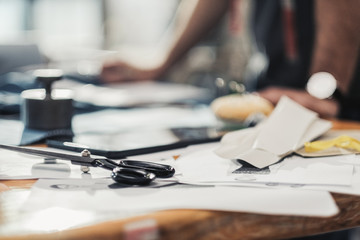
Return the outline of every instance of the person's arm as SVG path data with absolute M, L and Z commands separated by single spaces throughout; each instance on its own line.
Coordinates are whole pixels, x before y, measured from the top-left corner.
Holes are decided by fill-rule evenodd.
M 183 2 L 184 6 L 181 7 L 178 22 L 172 42 L 163 63 L 163 67 L 166 69 L 170 67 L 188 51 L 192 47 L 204 37 L 219 21 L 225 14 L 228 8 L 229 0 L 196 0 L 198 1 L 188 0 Z
M 101 77 L 104 82 L 116 82 L 128 80 L 144 80 L 155 79 L 159 77 L 177 61 L 207 33 L 224 15 L 227 9 L 229 0 L 187 0 L 182 2 L 178 12 L 176 20 L 175 33 L 168 45 L 167 49 L 159 62 L 153 66 L 147 67 L 134 66 L 121 60 L 105 62 L 102 70 Z
M 338 86 L 342 93 L 346 94 L 353 76 L 359 52 L 360 40 L 360 0 L 317 0 L 315 5 L 316 13 L 316 35 L 314 47 L 313 63 L 310 74 L 323 71 L 331 73 L 337 80 Z
M 360 8 L 360 1 L 356 0 L 315 0 L 315 39 L 312 63 L 309 76 L 314 73 L 323 71 L 331 73 L 337 80 L 338 87 L 343 94 L 347 93 L 349 85 L 354 73 L 357 60 L 359 54 L 360 38 L 360 15 L 358 11 Z M 329 99 L 321 100 L 311 96 L 304 90 L 295 90 L 287 88 L 282 88 L 272 87 L 259 92 L 261 96 L 276 104 L 282 95 L 286 95 L 308 108 L 319 113 L 323 117 L 336 117 L 339 111 L 339 103 L 333 99 Z

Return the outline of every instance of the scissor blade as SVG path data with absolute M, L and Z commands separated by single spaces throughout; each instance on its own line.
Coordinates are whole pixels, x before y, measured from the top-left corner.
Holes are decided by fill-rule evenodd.
M 68 160 L 73 162 L 82 163 L 91 163 L 95 160 L 93 158 L 87 157 L 77 156 L 69 154 L 62 153 L 36 149 L 7 145 L 0 144 L 0 148 L 3 149 L 19 152 L 27 154 L 40 156 L 47 157 L 52 157 L 57 159 Z

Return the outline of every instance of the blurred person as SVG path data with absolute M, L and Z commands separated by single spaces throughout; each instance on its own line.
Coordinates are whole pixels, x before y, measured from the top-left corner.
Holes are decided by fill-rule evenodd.
M 360 0 L 254 0 L 253 5 L 253 11 L 250 25 L 259 51 L 265 55 L 267 61 L 266 68 L 256 79 L 255 89 L 259 95 L 276 104 L 282 95 L 286 95 L 306 107 L 319 113 L 321 117 L 331 118 L 335 117 L 360 120 L 360 65 L 359 56 L 360 34 L 360 15 L 358 11 L 360 7 Z M 192 47 L 206 35 L 232 7 L 232 0 L 191 0 L 182 2 L 183 5 L 179 12 L 179 21 L 172 41 L 160 59 L 153 62 L 152 66 L 139 66 L 120 60 L 111 60 L 104 63 L 101 75 L 102 82 L 140 81 L 159 78 Z M 336 79 L 335 88 L 329 90 L 329 96 L 319 97 L 306 89 L 307 83 L 312 75 L 312 83 L 320 82 L 318 72 L 326 72 L 325 80 Z M 327 88 L 324 84 L 316 88 Z
M 258 48 L 267 58 L 267 67 L 256 79 L 256 91 L 263 97 L 276 104 L 282 95 L 286 95 L 306 107 L 319 113 L 321 117 L 338 117 L 342 118 L 360 120 L 360 66 L 359 57 L 360 35 L 360 0 L 253 0 L 253 12 L 250 26 Z M 180 13 L 180 20 L 172 42 L 163 56 L 151 66 L 140 66 L 123 61 L 114 59 L 104 63 L 101 75 L 103 82 L 141 81 L 146 80 L 158 79 L 209 31 L 232 8 L 231 0 L 190 0 L 183 3 L 186 7 Z M 323 100 L 312 95 L 305 89 L 310 78 L 321 72 L 331 73 L 326 77 L 335 77 L 337 84 L 337 89 Z M 310 237 L 298 238 L 298 240 L 312 239 L 341 240 L 350 239 L 352 233 L 348 231 L 340 231 Z M 325 88 L 324 84 L 319 88 Z

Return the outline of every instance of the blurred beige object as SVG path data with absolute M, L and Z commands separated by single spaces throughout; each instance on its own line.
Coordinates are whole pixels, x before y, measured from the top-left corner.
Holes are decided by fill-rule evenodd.
M 273 111 L 274 107 L 269 101 L 257 95 L 253 94 L 233 94 L 231 95 L 223 96 L 216 99 L 211 103 L 211 108 L 217 117 L 223 120 L 227 120 L 239 122 L 245 121 L 248 117 L 254 114 L 260 113 L 267 116 Z

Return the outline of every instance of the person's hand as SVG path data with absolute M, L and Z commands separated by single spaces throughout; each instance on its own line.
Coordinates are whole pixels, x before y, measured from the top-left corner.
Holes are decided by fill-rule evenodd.
M 339 104 L 335 100 L 329 99 L 322 100 L 314 97 L 309 94 L 304 90 L 297 90 L 289 88 L 275 87 L 270 87 L 265 89 L 258 92 L 259 95 L 264 98 L 276 105 L 280 98 L 284 95 L 292 99 L 303 106 L 315 112 L 319 113 L 320 117 L 328 118 L 332 118 L 336 117 L 339 111 Z
M 102 68 L 100 76 L 101 81 L 105 83 L 110 83 L 130 81 L 156 80 L 160 76 L 162 72 L 160 68 L 152 67 L 154 68 L 138 67 L 120 60 L 110 61 L 104 62 Z

